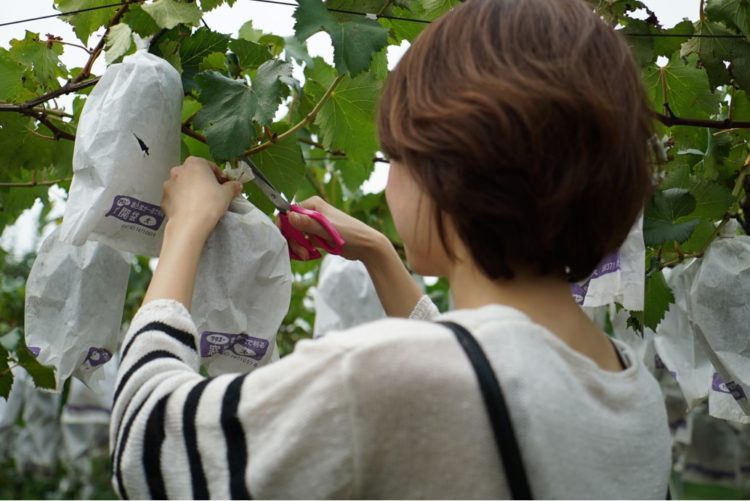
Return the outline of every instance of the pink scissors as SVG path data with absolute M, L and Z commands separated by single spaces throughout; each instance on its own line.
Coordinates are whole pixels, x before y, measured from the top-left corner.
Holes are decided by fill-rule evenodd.
M 304 208 L 298 205 L 289 203 L 284 197 L 269 181 L 249 157 L 243 156 L 239 159 L 250 168 L 254 176 L 253 181 L 272 202 L 280 212 L 281 232 L 286 239 L 297 243 L 307 250 L 310 260 L 317 259 L 322 256 L 316 246 L 325 249 L 328 253 L 338 255 L 342 253 L 345 242 L 341 235 L 331 223 L 319 212 Z M 330 245 L 326 240 L 315 235 L 306 236 L 289 222 L 288 215 L 290 211 L 307 216 L 315 220 L 325 229 L 334 245 Z M 302 257 L 298 255 L 289 246 L 289 254 L 292 259 L 304 261 Z

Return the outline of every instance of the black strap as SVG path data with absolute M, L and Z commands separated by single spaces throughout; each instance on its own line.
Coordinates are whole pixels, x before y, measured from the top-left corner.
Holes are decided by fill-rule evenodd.
M 490 363 L 480 345 L 469 331 L 460 325 L 449 321 L 440 321 L 439 323 L 451 329 L 474 367 L 493 430 L 501 460 L 513 499 L 533 499 L 531 491 L 512 424 L 500 385 Z

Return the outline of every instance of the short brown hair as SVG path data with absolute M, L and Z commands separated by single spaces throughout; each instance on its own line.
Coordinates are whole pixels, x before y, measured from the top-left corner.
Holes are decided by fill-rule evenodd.
M 652 133 L 650 113 L 637 68 L 628 47 L 620 35 L 602 21 L 583 0 L 469 0 L 427 27 L 389 75 L 379 109 L 379 136 L 384 153 L 407 168 L 432 199 L 440 238 L 447 250 L 443 218 L 448 216 L 478 265 L 492 278 L 514 278 L 513 265 L 531 265 L 543 273 L 559 273 L 574 281 L 587 277 L 601 259 L 620 246 L 652 190 L 647 142 Z

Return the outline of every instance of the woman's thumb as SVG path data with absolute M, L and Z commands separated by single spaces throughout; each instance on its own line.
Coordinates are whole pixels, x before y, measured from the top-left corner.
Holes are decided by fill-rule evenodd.
M 220 186 L 225 192 L 227 198 L 231 200 L 233 198 L 239 195 L 242 191 L 242 183 L 235 181 L 227 181 Z

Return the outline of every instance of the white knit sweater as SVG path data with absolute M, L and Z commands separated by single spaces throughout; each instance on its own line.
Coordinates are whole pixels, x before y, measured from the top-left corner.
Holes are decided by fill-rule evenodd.
M 139 310 L 125 339 L 111 423 L 110 442 L 113 455 L 114 485 L 122 497 L 139 498 L 507 498 L 509 492 L 474 371 L 451 331 L 428 320 L 438 312 L 424 297 L 410 319 L 386 319 L 332 334 L 319 341 L 300 341 L 293 354 L 247 375 L 229 374 L 210 379 L 200 375 L 195 326 L 187 310 L 176 301 L 160 300 L 149 303 Z M 477 337 L 494 366 L 510 409 L 533 494 L 541 498 L 664 498 L 670 467 L 670 440 L 664 404 L 657 383 L 624 343 L 615 342 L 628 368 L 620 373 L 604 371 L 516 309 L 493 305 L 473 310 L 459 310 L 440 316 L 462 324 Z

